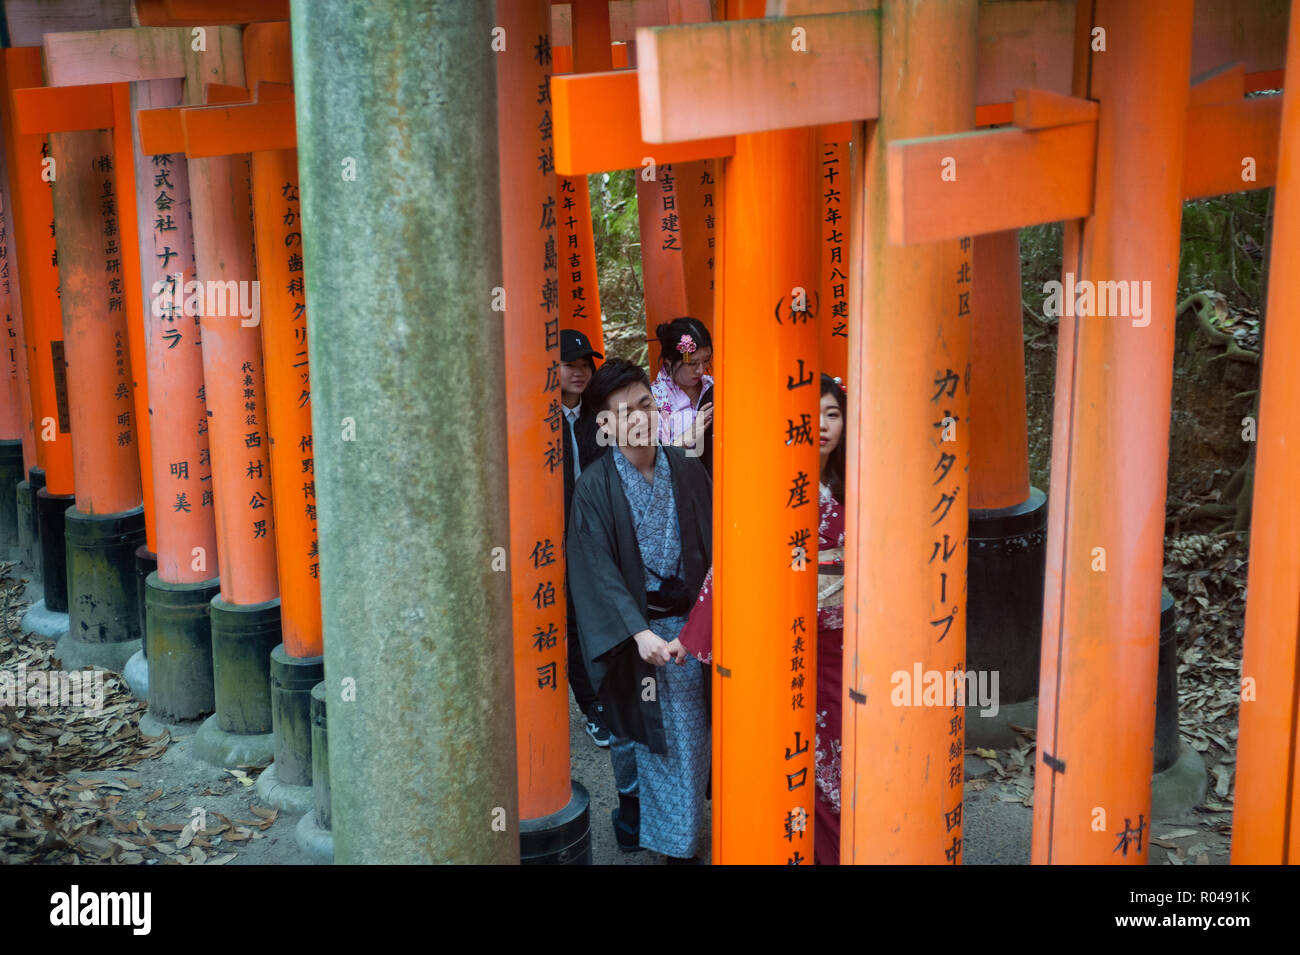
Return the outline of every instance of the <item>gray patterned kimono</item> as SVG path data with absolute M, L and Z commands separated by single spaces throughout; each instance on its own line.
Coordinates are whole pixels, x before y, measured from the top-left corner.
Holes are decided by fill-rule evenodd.
M 640 788 L 640 842 L 643 847 L 672 856 L 688 857 L 696 854 L 705 811 L 705 798 L 711 759 L 711 732 L 705 682 L 708 677 L 700 662 L 690 655 L 684 665 L 674 663 L 655 667 L 655 684 L 667 745 L 667 754 L 654 753 L 646 744 L 635 743 L 636 762 Z M 645 571 L 645 590 L 659 590 L 660 578 L 682 573 L 681 542 L 676 503 L 667 454 L 657 453 L 653 485 L 615 447 L 613 454 L 615 467 L 628 502 Z M 676 638 L 688 618 L 684 615 L 650 620 L 649 629 L 667 642 Z

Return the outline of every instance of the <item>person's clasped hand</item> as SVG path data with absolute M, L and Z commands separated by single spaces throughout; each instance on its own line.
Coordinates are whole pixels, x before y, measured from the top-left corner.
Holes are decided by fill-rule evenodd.
M 634 638 L 637 645 L 639 654 L 643 661 L 656 665 L 665 665 L 673 658 L 673 654 L 668 643 L 648 629 L 635 633 Z M 675 640 L 673 641 L 680 649 L 680 643 Z

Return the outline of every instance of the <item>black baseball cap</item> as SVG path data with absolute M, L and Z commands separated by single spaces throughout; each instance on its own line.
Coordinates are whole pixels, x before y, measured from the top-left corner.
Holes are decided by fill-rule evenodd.
M 598 359 L 603 359 L 603 355 L 593 349 L 587 336 L 575 329 L 560 329 L 561 360 L 567 362 L 576 361 L 584 357 L 591 356 Z

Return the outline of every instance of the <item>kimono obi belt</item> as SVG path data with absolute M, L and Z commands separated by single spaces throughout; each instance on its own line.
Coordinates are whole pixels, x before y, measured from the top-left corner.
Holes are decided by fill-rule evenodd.
M 818 579 L 818 609 L 826 609 L 842 605 L 844 581 L 843 547 L 825 549 L 819 550 Z

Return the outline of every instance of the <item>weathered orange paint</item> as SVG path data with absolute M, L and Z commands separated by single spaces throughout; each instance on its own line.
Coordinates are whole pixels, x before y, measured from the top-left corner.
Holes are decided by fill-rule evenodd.
M 971 392 L 970 485 L 969 506 L 973 509 L 992 509 L 1015 506 L 1028 499 L 1030 491 L 1019 243 L 1017 230 L 977 235 L 973 240 L 973 286 L 971 290 Z
M 220 557 L 216 543 L 215 510 L 207 422 L 199 315 L 185 289 L 196 277 L 188 166 L 181 151 L 150 154 L 139 131 L 142 121 L 131 128 L 141 158 L 136 171 L 137 214 L 144 307 L 143 324 L 150 400 L 153 494 L 158 517 L 158 574 L 161 581 L 174 584 L 211 580 L 219 575 Z M 177 105 L 183 100 L 181 79 L 134 83 L 132 95 L 137 118 Z
M 0 111 L 3 115 L 15 230 L 22 309 L 23 332 L 26 345 L 37 464 L 44 469 L 50 495 L 71 495 L 74 491 L 70 421 L 65 400 L 61 409 L 56 397 L 54 364 L 50 342 L 63 340 L 61 309 L 57 295 L 59 280 L 52 224 L 54 217 L 50 183 L 42 177 L 46 136 L 20 134 L 12 101 L 12 90 L 42 86 L 43 82 L 40 48 L 8 48 L 3 51 L 4 90 L 0 91 Z
M 510 44 L 497 58 L 497 84 L 506 362 L 507 416 L 509 456 L 510 564 L 512 579 L 516 721 L 520 816 L 533 820 L 560 810 L 570 801 L 569 720 L 566 662 L 563 538 L 562 426 L 558 377 L 560 312 L 557 301 L 548 303 L 543 289 L 558 278 L 555 264 L 548 261 L 546 244 L 558 234 L 548 212 L 557 214 L 554 173 L 539 169 L 537 157 L 546 146 L 539 128 L 545 109 L 536 96 L 553 64 L 536 62 L 529 44 Z M 546 0 L 498 0 L 497 21 L 511 38 L 548 36 L 551 10 Z
M 1300 573 L 1300 502 L 1294 492 L 1294 476 L 1300 466 L 1300 446 L 1295 439 L 1300 412 L 1300 381 L 1294 371 L 1300 364 L 1300 326 L 1292 318 L 1300 307 L 1300 276 L 1289 266 L 1300 253 L 1300 97 L 1293 87 L 1284 96 L 1269 280 L 1267 345 L 1263 357 L 1255 469 L 1243 660 L 1231 860 L 1235 864 L 1292 864 L 1300 860 L 1300 684 L 1297 674 L 1300 664 Z M 1300 75 L 1300 6 L 1292 5 L 1286 62 L 1292 75 Z
M 109 129 L 50 133 L 50 150 L 58 169 L 53 191 L 55 217 L 60 236 L 60 281 L 65 351 L 68 367 L 68 398 L 73 437 L 73 459 L 77 509 L 87 515 L 123 513 L 141 505 L 142 496 L 132 397 L 125 287 L 121 284 L 121 272 L 111 273 L 112 262 L 120 263 L 122 247 L 136 242 L 133 207 L 128 221 L 119 206 L 114 172 L 112 135 Z M 133 183 L 133 165 L 126 178 Z
M 1036 863 L 1146 863 L 1148 849 L 1171 387 L 1181 208 L 1181 165 L 1186 128 L 1192 37 L 1192 0 L 1152 5 L 1101 0 L 1079 8 L 1075 95 L 1098 101 L 1096 199 L 1091 217 L 1068 225 L 1064 270 L 1077 280 L 1149 282 L 1144 325 L 1129 317 L 1060 317 L 1038 724 L 1032 859 Z M 1108 49 L 1093 54 L 1086 46 L 1091 27 L 1105 24 Z M 1130 156 L 1144 156 L 1139 176 L 1126 163 Z

